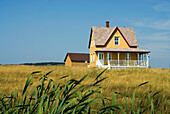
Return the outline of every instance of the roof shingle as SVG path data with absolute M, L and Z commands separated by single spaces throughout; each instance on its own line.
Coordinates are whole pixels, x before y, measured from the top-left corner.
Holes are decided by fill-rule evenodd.
M 138 46 L 138 45 L 135 34 L 133 28 L 127 28 L 123 27 L 125 28 L 113 27 L 92 27 L 93 36 L 95 43 L 96 46 L 104 46 L 106 44 L 110 37 L 116 29 L 120 30 L 120 31 L 123 35 L 123 36 L 129 45 L 130 46 Z

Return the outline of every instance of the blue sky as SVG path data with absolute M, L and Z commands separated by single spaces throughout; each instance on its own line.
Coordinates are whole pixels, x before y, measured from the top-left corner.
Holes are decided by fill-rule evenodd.
M 170 1 L 166 0 L 97 0 L 65 0 L 61 1 L 57 0 L 1 0 L 0 3 L 0 64 L 16 64 L 28 62 L 50 62 L 48 61 L 58 62 L 63 61 L 66 53 L 69 52 L 89 52 L 88 48 L 88 43 L 90 32 L 91 26 L 105 26 L 105 23 L 108 19 L 110 22 L 110 26 L 115 27 L 115 26 L 122 27 L 132 27 L 134 28 L 139 45 L 139 48 L 145 49 L 151 51 L 151 67 L 164 68 L 170 68 Z

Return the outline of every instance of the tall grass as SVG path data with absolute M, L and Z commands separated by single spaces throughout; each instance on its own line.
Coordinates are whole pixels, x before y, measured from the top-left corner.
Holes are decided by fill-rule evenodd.
M 157 97 L 161 91 L 147 91 L 143 94 L 141 98 L 136 96 L 139 89 L 143 86 L 147 86 L 151 82 L 145 81 L 138 85 L 133 89 L 133 93 L 129 95 L 129 94 L 123 95 L 120 90 L 119 92 L 113 91 L 109 91 L 113 94 L 109 98 L 104 95 L 103 91 L 105 88 L 101 83 L 108 80 L 105 76 L 103 78 L 103 73 L 107 72 L 106 69 L 98 73 L 93 71 L 90 73 L 88 73 L 84 76 L 78 78 L 80 79 L 71 78 L 67 75 L 62 76 L 58 77 L 57 81 L 52 80 L 54 79 L 49 78 L 52 72 L 52 71 L 48 72 L 44 75 L 40 76 L 42 72 L 38 71 L 32 73 L 28 76 L 22 91 L 22 93 L 20 96 L 18 91 L 12 92 L 9 95 L 3 94 L 0 99 L 0 112 L 3 113 L 100 113 L 113 113 L 111 114 L 118 113 L 139 113 L 137 114 L 144 113 L 162 113 L 159 109 L 163 102 L 165 103 L 164 108 L 168 109 L 169 101 L 163 101 Z M 84 84 L 90 76 L 94 78 L 90 82 L 92 83 Z M 35 84 L 34 79 L 40 80 Z M 166 109 L 164 112 L 169 112 Z M 136 100 L 141 102 L 135 102 Z M 128 99 L 131 98 L 131 100 Z

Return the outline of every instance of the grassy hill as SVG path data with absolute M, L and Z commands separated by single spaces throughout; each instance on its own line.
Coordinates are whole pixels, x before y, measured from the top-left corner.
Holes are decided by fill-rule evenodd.
M 124 97 L 127 97 L 127 100 L 129 104 L 129 106 L 132 101 L 132 97 L 135 87 L 144 82 L 150 81 L 149 82 L 149 83 L 145 85 L 140 87 L 136 90 L 135 101 L 136 106 L 140 105 L 141 99 L 148 93 L 150 93 L 152 97 L 153 95 L 154 97 L 154 101 L 156 104 L 155 109 L 165 113 L 170 113 L 170 107 L 168 103 L 167 105 L 167 101 L 170 101 L 170 69 L 165 69 L 145 68 L 129 68 L 125 69 L 113 70 L 108 70 L 99 78 L 108 77 L 102 82 L 98 85 L 102 87 L 101 93 L 102 91 L 103 96 L 109 99 L 111 98 L 113 92 L 117 94 L 117 102 L 121 102 L 124 103 L 125 101 Z M 0 65 L 0 94 L 4 93 L 9 94 L 12 90 L 15 91 L 17 87 L 20 95 L 24 87 L 25 82 L 29 74 L 34 71 L 43 71 L 39 74 L 37 74 L 33 77 L 39 77 L 33 79 L 33 83 L 32 87 L 34 87 L 37 83 L 42 75 L 45 74 L 51 70 L 53 70 L 53 71 L 49 76 L 49 78 L 54 80 L 54 82 L 58 80 L 60 77 L 68 75 L 68 76 L 69 77 L 59 82 L 64 84 L 66 81 L 73 78 L 78 79 L 82 78 L 87 73 L 91 72 L 90 74 L 81 85 L 81 86 L 88 85 L 92 84 L 99 73 L 103 71 L 103 69 L 86 68 L 82 67 L 76 67 L 54 66 L 35 66 L 15 65 Z M 144 104 L 146 100 L 148 99 L 144 99 Z M 99 108 L 96 105 L 95 108 Z M 154 93 L 158 92 L 158 94 Z

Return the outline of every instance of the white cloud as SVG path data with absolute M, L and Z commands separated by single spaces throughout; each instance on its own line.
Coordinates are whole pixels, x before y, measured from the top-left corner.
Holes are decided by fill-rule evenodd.
M 145 49 L 149 49 L 151 52 L 151 56 L 154 56 L 151 58 L 163 58 L 161 59 L 165 58 L 169 58 L 170 54 L 170 45 L 169 45 L 165 43 L 154 42 L 150 42 L 146 44 L 144 44 L 139 48 Z
M 158 20 L 148 19 L 144 19 L 137 22 L 134 22 L 134 26 L 140 27 L 144 27 L 156 29 L 161 30 L 170 30 L 170 20 Z
M 144 40 L 149 41 L 147 40 L 152 41 L 166 42 L 170 42 L 170 32 L 153 32 L 155 33 L 151 33 L 148 35 L 144 35 L 146 34 L 139 36 L 140 41 L 141 40 Z
M 168 2 L 164 3 L 161 3 L 154 6 L 153 7 L 154 10 L 160 12 L 170 12 L 170 3 Z
M 129 24 L 134 27 L 137 38 L 139 44 L 139 48 L 149 50 L 151 51 L 151 66 L 154 67 L 163 67 L 170 68 L 170 62 L 166 60 L 168 60 L 170 56 L 170 19 L 163 19 L 145 18 L 138 19 L 134 17 L 126 19 L 121 19 L 125 22 Z

